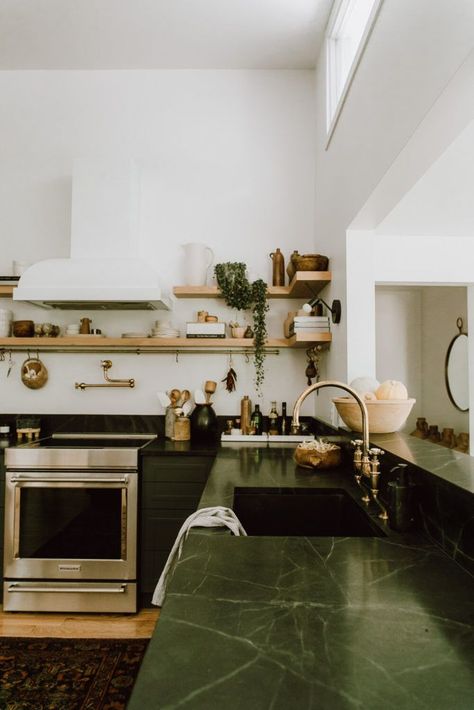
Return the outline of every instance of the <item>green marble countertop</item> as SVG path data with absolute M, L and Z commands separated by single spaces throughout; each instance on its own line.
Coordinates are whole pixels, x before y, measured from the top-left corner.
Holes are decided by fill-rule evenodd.
M 385 537 L 234 537 L 221 530 L 199 529 L 190 533 L 168 590 L 162 613 L 142 666 L 128 708 L 134 710 L 145 708 L 187 708 L 207 710 L 285 710 L 289 708 L 327 710 L 394 708 L 398 709 L 464 710 L 472 707 L 474 695 L 474 579 L 421 535 L 390 533 Z M 220 450 L 199 506 L 232 505 L 234 486 L 290 487 L 343 486 L 359 500 L 360 494 L 347 471 L 339 470 L 315 474 L 294 466 L 291 447 L 261 449 L 244 447 Z
M 388 434 L 371 434 L 370 439 L 372 443 L 417 466 L 441 479 L 470 493 L 474 494 L 474 457 L 442 446 L 438 444 L 417 438 L 402 432 L 395 432 Z

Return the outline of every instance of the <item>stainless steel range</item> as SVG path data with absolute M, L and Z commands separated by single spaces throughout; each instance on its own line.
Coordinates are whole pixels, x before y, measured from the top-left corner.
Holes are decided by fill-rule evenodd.
M 156 437 L 148 434 L 58 434 L 44 440 L 6 449 L 5 454 L 6 473 L 4 561 L 4 610 L 9 611 L 132 612 L 137 611 L 137 515 L 139 450 Z

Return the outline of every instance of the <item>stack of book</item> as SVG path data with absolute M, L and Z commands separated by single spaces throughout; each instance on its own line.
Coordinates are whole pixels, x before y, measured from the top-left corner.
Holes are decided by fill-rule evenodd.
M 295 316 L 289 328 L 290 336 L 298 332 L 300 333 L 321 332 L 330 332 L 330 326 L 329 317 L 325 316 Z
M 15 286 L 19 284 L 18 283 L 20 277 L 18 276 L 0 276 L 0 285 L 11 285 Z
M 225 322 L 188 322 L 186 325 L 186 338 L 225 338 Z

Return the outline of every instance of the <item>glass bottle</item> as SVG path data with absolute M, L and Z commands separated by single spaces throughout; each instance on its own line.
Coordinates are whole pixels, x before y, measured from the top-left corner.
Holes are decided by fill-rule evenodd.
M 251 416 L 251 420 L 250 421 L 251 425 L 250 429 L 252 434 L 261 435 L 263 432 L 263 417 L 260 408 L 259 404 L 255 404 L 255 408 Z
M 280 431 L 282 435 L 286 435 L 289 433 L 289 429 L 287 419 L 287 406 L 286 402 L 282 402 L 282 409 L 281 424 Z
M 269 427 L 268 431 L 269 435 L 278 435 L 278 414 L 276 406 L 276 401 L 271 401 L 271 410 L 268 417 L 269 423 Z
M 3 448 L 1 449 L 7 448 L 10 444 L 10 426 L 8 425 L 3 425 L 1 426 L 0 427 L 0 448 Z

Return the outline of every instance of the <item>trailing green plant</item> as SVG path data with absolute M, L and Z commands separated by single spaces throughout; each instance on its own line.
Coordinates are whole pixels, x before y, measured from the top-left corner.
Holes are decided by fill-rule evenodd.
M 227 263 L 216 264 L 214 270 L 218 285 L 227 305 L 236 310 L 248 310 L 252 308 L 254 337 L 254 348 L 255 384 L 258 395 L 260 395 L 264 377 L 265 344 L 267 339 L 266 314 L 268 310 L 267 293 L 267 285 L 261 278 L 250 284 L 247 277 L 245 264 L 241 262 L 225 262 Z
M 214 270 L 218 285 L 228 306 L 236 310 L 246 310 L 250 308 L 252 301 L 252 289 L 246 274 L 246 265 L 241 262 L 227 262 L 225 263 L 216 264 Z
M 257 392 L 260 393 L 264 378 L 264 374 L 265 346 L 267 338 L 266 318 L 266 314 L 269 309 L 267 298 L 267 285 L 261 278 L 252 283 L 252 290 L 253 310 L 252 308 L 254 331 L 254 354 L 255 376 L 255 383 Z

